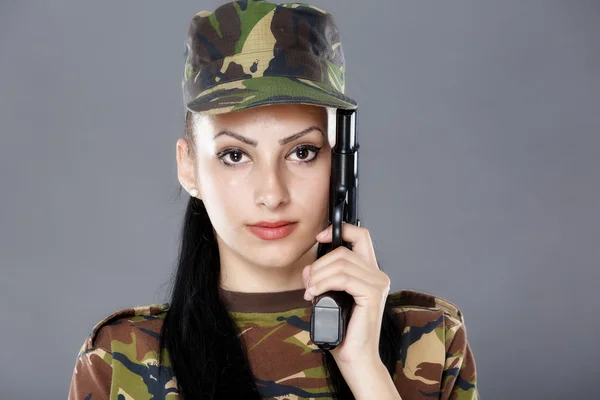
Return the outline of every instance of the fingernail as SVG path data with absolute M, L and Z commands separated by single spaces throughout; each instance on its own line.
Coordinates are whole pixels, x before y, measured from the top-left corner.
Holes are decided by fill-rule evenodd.
M 324 231 L 320 232 L 317 236 L 319 238 L 323 237 L 325 235 L 326 231 Z

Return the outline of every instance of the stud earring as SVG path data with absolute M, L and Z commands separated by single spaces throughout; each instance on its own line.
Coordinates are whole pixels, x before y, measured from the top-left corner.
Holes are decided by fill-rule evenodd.
M 190 195 L 193 197 L 196 197 L 198 194 L 198 190 L 194 188 L 195 189 L 191 189 L 190 191 Z

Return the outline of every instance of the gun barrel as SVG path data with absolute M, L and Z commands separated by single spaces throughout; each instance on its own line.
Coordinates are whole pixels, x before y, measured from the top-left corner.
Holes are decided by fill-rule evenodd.
M 349 153 L 357 151 L 356 122 L 357 110 L 347 110 L 339 109 L 337 113 L 336 142 L 333 150 L 339 153 Z M 356 133 L 349 135 L 345 133 L 349 131 Z

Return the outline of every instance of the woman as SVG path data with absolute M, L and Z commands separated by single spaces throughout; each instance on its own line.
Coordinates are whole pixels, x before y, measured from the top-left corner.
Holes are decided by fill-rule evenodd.
M 343 246 L 324 255 L 324 244 L 332 241 L 331 230 L 327 227 L 332 136 L 331 117 L 337 108 L 355 109 L 357 102 L 344 95 L 344 60 L 339 34 L 331 15 L 313 6 L 248 0 L 225 4 L 212 12 L 201 12 L 192 19 L 186 43 L 183 89 L 186 108 L 185 135 L 176 144 L 179 183 L 191 194 L 182 230 L 180 255 L 170 302 L 120 310 L 97 324 L 79 351 L 70 389 L 70 399 L 294 399 L 298 398 L 383 399 L 451 398 L 468 399 L 477 398 L 475 364 L 467 339 L 462 313 L 452 304 L 432 295 L 407 290 L 389 294 L 390 278 L 379 268 L 367 228 L 344 224 L 343 239 L 352 244 L 352 252 Z M 356 301 L 343 343 L 335 349 L 323 352 L 310 341 L 309 326 L 313 297 L 330 290 L 347 291 Z

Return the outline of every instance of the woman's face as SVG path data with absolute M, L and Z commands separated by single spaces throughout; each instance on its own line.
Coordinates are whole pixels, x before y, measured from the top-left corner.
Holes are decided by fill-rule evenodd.
M 199 198 L 203 200 L 217 235 L 222 265 L 225 262 L 270 268 L 297 266 L 301 269 L 316 258 L 316 235 L 327 226 L 331 156 L 331 148 L 328 139 L 326 108 L 303 105 L 272 105 L 207 117 L 193 114 L 193 131 L 196 144 L 194 166 L 195 181 L 191 186 L 199 190 Z M 260 239 L 247 227 L 262 221 L 276 221 L 280 220 L 297 222 L 295 228 L 287 237 L 273 240 Z

